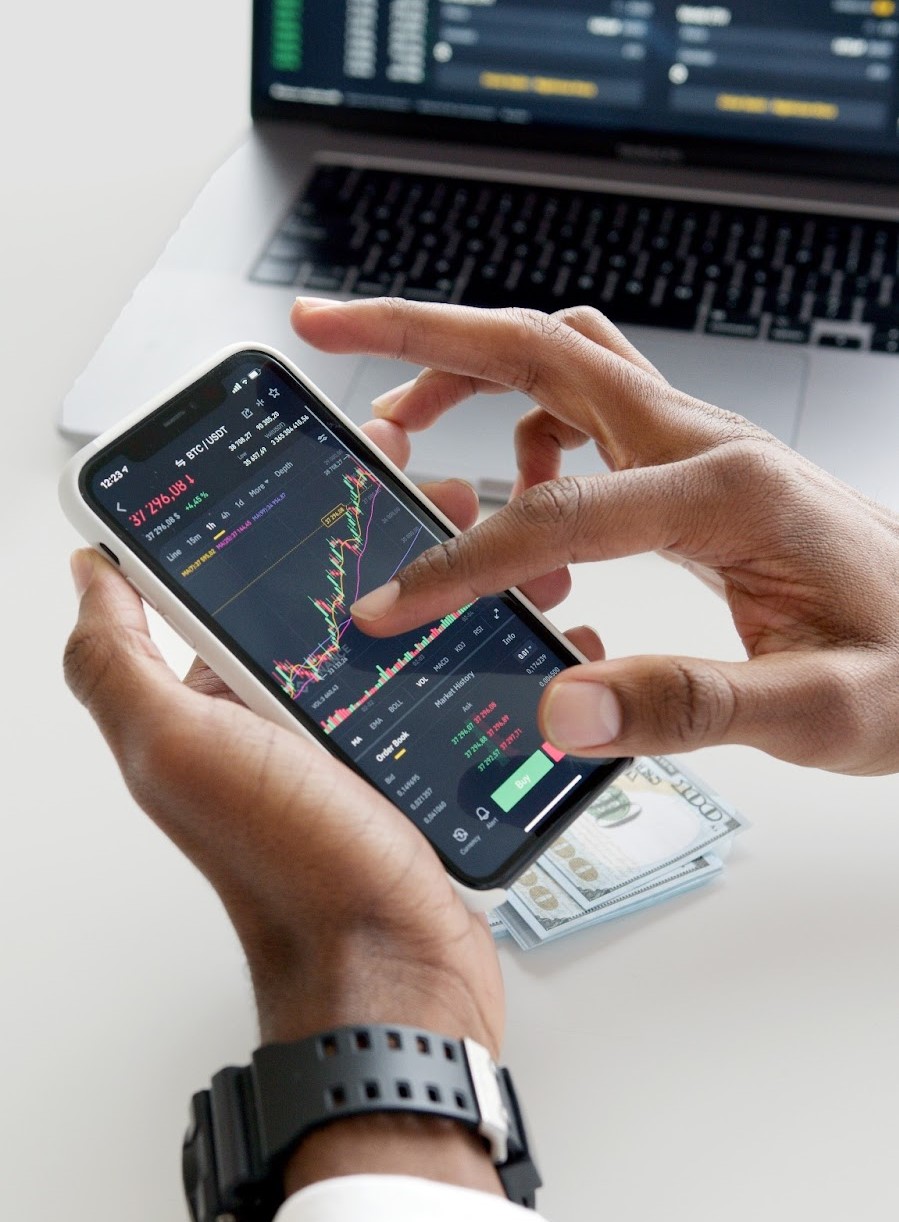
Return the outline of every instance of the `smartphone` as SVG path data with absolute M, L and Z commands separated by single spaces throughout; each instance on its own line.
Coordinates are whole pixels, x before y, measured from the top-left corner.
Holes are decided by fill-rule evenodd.
M 471 907 L 489 907 L 629 761 L 576 758 L 544 741 L 537 727 L 537 705 L 552 677 L 584 660 L 515 590 L 479 599 L 409 633 L 385 639 L 369 638 L 354 625 L 347 608 L 429 547 L 457 532 L 452 525 L 285 356 L 262 344 L 230 347 L 76 455 L 61 478 L 61 500 L 66 514 L 85 539 L 117 563 L 143 596 L 254 711 L 307 734 L 387 796 L 426 836 Z

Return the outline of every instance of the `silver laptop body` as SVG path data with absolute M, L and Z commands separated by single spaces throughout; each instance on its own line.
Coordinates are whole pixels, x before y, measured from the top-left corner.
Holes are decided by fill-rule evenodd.
M 897 132 L 899 27 L 886 0 L 772 6 L 759 1 L 730 6 L 664 6 L 642 0 L 555 4 L 548 0 L 304 0 L 256 0 L 254 25 L 253 126 L 245 141 L 213 176 L 63 402 L 59 427 L 78 440 L 97 434 L 218 348 L 239 339 L 259 339 L 284 350 L 358 422 L 368 418 L 370 399 L 416 372 L 395 362 L 363 357 L 329 357 L 303 346 L 288 325 L 288 309 L 303 283 L 272 285 L 250 277 L 315 167 L 326 163 L 554 189 L 876 220 L 899 222 Z M 851 317 L 815 318 L 801 344 L 624 323 L 623 330 L 677 387 L 751 418 L 868 495 L 899 509 L 899 353 L 889 350 L 890 303 L 873 324 L 854 306 Z M 490 500 L 505 497 L 513 479 L 512 425 L 526 404 L 513 394 L 468 402 L 415 440 L 411 470 L 415 477 L 463 476 Z M 304 47 L 333 45 L 338 79 L 328 91 L 319 82 L 323 62 L 289 64 L 293 28 Z M 612 81 L 617 91 L 607 107 L 596 103 L 589 126 L 565 109 Z M 568 457 L 567 471 L 595 471 L 598 459 L 586 449 Z M 376 77 L 346 79 L 352 51 Z M 606 58 L 583 60 L 592 38 Z M 649 102 L 660 87 L 668 93 L 664 106 Z M 408 79 L 385 79 L 398 62 Z

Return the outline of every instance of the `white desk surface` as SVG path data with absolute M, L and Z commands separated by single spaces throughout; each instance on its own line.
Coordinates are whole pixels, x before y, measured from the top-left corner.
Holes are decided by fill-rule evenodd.
M 91 721 L 63 686 L 59 659 L 75 611 L 66 559 L 76 540 L 57 509 L 54 480 L 69 450 L 53 429 L 58 403 L 201 184 L 247 126 L 249 3 L 167 0 L 139 8 L 106 0 L 5 6 L 2 21 L 2 341 L 3 661 L 0 885 L 3 1079 L 0 1088 L 0 1179 L 4 1216 L 19 1222 L 156 1222 L 186 1218 L 179 1182 L 179 1147 L 188 1096 L 222 1064 L 246 1059 L 255 1037 L 247 975 L 230 929 L 207 885 L 134 807 Z M 895 1171 L 899 1090 L 899 779 L 857 780 L 806 772 L 734 748 L 699 753 L 689 763 L 754 820 L 719 882 L 690 896 L 528 955 L 503 950 L 510 1013 L 506 1054 L 528 1108 L 546 1181 L 541 1208 L 555 1222 L 603 1217 L 617 1222 L 896 1219 L 899 1198 Z M 738 656 L 724 610 L 705 589 L 653 557 L 583 571 L 559 623 L 596 623 L 613 653 L 672 649 Z

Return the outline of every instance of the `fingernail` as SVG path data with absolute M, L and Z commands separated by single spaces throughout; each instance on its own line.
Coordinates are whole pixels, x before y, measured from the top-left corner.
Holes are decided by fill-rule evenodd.
M 606 686 L 594 683 L 572 681 L 558 684 L 548 695 L 548 703 L 544 713 L 544 725 L 550 740 L 557 746 L 569 751 L 600 746 L 615 740 L 620 734 L 622 722 L 621 709 L 616 695 Z
M 344 304 L 344 302 L 337 299 L 324 298 L 320 297 L 308 297 L 298 296 L 295 300 L 295 304 L 306 310 L 312 310 Z
M 80 599 L 93 578 L 95 569 L 93 553 L 85 548 L 73 553 L 70 560 L 71 572 L 77 595 Z
M 393 606 L 399 597 L 400 585 L 398 581 L 394 579 L 371 592 L 353 604 L 350 609 L 352 616 L 357 619 L 372 621 L 382 618 Z
M 385 412 L 403 397 L 414 385 L 417 379 L 414 378 L 372 399 L 372 410 L 379 415 Z

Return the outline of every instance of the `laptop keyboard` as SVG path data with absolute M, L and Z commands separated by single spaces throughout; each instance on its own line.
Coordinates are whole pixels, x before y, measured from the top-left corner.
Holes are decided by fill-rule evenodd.
M 549 311 L 577 304 L 594 305 L 619 325 L 655 326 L 753 340 L 899 353 L 899 224 L 884 221 L 504 183 L 329 164 L 318 168 L 251 273 L 253 280 L 317 292 L 356 296 L 398 295 L 418 301 L 447 301 L 490 307 L 517 305 Z

